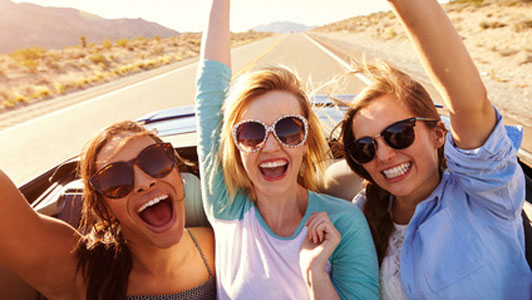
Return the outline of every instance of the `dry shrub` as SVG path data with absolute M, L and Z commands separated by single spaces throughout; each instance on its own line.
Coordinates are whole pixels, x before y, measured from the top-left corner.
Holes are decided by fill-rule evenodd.
M 102 44 L 103 47 L 108 50 L 112 48 L 112 42 L 108 39 L 107 39 L 103 41 Z
M 532 55 L 527 55 L 525 59 L 519 63 L 519 65 L 523 65 L 527 64 L 532 63 Z
M 35 86 L 34 91 L 30 94 L 30 98 L 35 99 L 42 99 L 46 98 L 51 95 L 51 93 L 50 89 L 46 86 Z
M 532 29 L 532 18 L 531 20 L 527 20 L 514 24 L 513 29 L 514 31 L 519 33 L 520 32 Z
M 505 27 L 508 25 L 497 21 L 487 22 L 488 21 L 484 21 L 479 24 L 481 28 L 485 30 L 486 29 L 493 29 Z
M 498 51 L 499 55 L 503 57 L 513 56 L 513 55 L 518 53 L 519 51 L 520 50 L 508 49 L 504 49 L 506 50 L 502 50 Z
M 129 39 L 125 38 L 123 39 L 119 39 L 115 41 L 115 44 L 118 46 L 123 48 L 127 48 L 128 47 L 130 42 Z

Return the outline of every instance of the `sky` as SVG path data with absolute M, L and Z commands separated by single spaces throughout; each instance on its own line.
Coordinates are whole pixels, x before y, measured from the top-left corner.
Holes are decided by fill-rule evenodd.
M 231 30 L 237 32 L 246 31 L 258 25 L 268 24 L 277 21 L 289 21 L 306 25 L 321 25 L 352 17 L 358 15 L 365 15 L 375 11 L 390 10 L 386 0 L 250 0 L 232 0 L 231 5 Z M 65 7 L 71 7 L 109 19 L 122 18 L 141 18 L 181 32 L 201 31 L 205 28 L 211 0 L 80 0 L 76 1 L 68 0 L 11 0 L 16 3 L 25 2 L 35 3 L 42 6 Z

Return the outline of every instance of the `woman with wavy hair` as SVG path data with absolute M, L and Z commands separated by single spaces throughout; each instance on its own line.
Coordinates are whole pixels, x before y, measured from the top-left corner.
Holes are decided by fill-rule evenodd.
M 297 76 L 286 67 L 279 66 L 266 68 L 240 76 L 227 94 L 231 80 L 229 32 L 229 0 L 213 0 L 208 29 L 204 34 L 197 84 L 196 111 L 198 126 L 198 149 L 204 206 L 216 236 L 217 292 L 219 299 L 378 299 L 377 261 L 368 226 L 362 214 L 355 205 L 333 197 L 316 193 L 317 175 L 327 157 L 328 146 L 323 136 L 319 121 Z
M 360 71 L 368 75 L 372 83 L 357 96 L 349 108 L 342 125 L 342 137 L 348 165 L 359 175 L 367 180 L 366 188 L 353 200 L 362 208 L 368 220 L 376 246 L 379 260 L 382 299 L 531 299 L 532 275 L 525 259 L 521 210 L 525 197 L 524 177 L 515 156 L 523 133 L 514 127 L 504 127 L 500 113 L 491 104 L 478 72 L 454 27 L 436 0 L 389 0 L 391 5 L 404 26 L 432 82 L 442 97 L 450 115 L 450 132 L 448 133 L 428 93 L 420 84 L 404 73 L 385 63 L 363 65 Z
M 193 196 L 195 182 L 188 176 L 179 174 L 186 169 L 186 165 L 170 144 L 164 142 L 152 132 L 131 121 L 124 121 L 110 126 L 90 141 L 80 161 L 80 174 L 84 184 L 82 216 L 79 231 L 59 220 L 39 214 L 33 211 L 24 198 L 5 174 L 0 171 L 0 241 L 0 263 L 24 279 L 49 299 L 214 299 L 216 290 L 213 273 L 214 245 L 212 230 L 205 228 L 195 228 L 185 229 L 185 197 Z

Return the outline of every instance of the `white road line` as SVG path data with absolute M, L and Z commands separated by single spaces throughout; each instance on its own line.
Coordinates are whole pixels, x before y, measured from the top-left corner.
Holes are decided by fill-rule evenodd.
M 171 71 L 148 78 L 127 86 L 118 89 L 84 101 L 50 113 L 39 117 L 16 125 L 2 130 L 0 130 L 0 135 L 7 132 L 47 118 L 49 118 L 67 111 L 96 101 L 100 100 L 105 97 L 111 96 L 119 93 L 131 88 L 139 86 L 164 77 L 172 75 L 176 73 L 192 66 L 194 66 L 198 63 L 191 63 L 187 65 L 179 68 L 175 70 Z
M 348 71 L 352 70 L 352 68 L 350 64 L 346 62 L 330 51 L 317 42 L 309 36 L 308 35 L 304 33 L 303 36 L 304 36 L 315 45 L 343 66 L 346 71 Z M 371 80 L 364 75 L 359 73 L 355 73 L 354 75 L 367 85 L 372 84 Z

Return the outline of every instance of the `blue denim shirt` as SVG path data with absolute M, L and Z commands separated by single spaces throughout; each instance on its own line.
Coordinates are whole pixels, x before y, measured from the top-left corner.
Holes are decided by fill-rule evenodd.
M 524 176 L 516 158 L 516 152 L 520 145 L 522 137 L 522 128 L 502 125 L 501 115 L 497 112 L 498 124 L 484 145 L 477 149 L 463 150 L 455 147 L 451 135 L 448 135 L 445 147 L 448 169 L 444 172 L 440 183 L 430 196 L 416 206 L 415 212 L 407 228 L 401 255 L 401 280 L 406 297 L 410 300 L 419 299 L 532 299 L 532 272 L 527 264 L 524 252 L 524 232 L 522 224 L 521 211 L 525 197 L 525 183 Z M 360 208 L 366 200 L 363 193 L 356 196 L 354 200 Z

